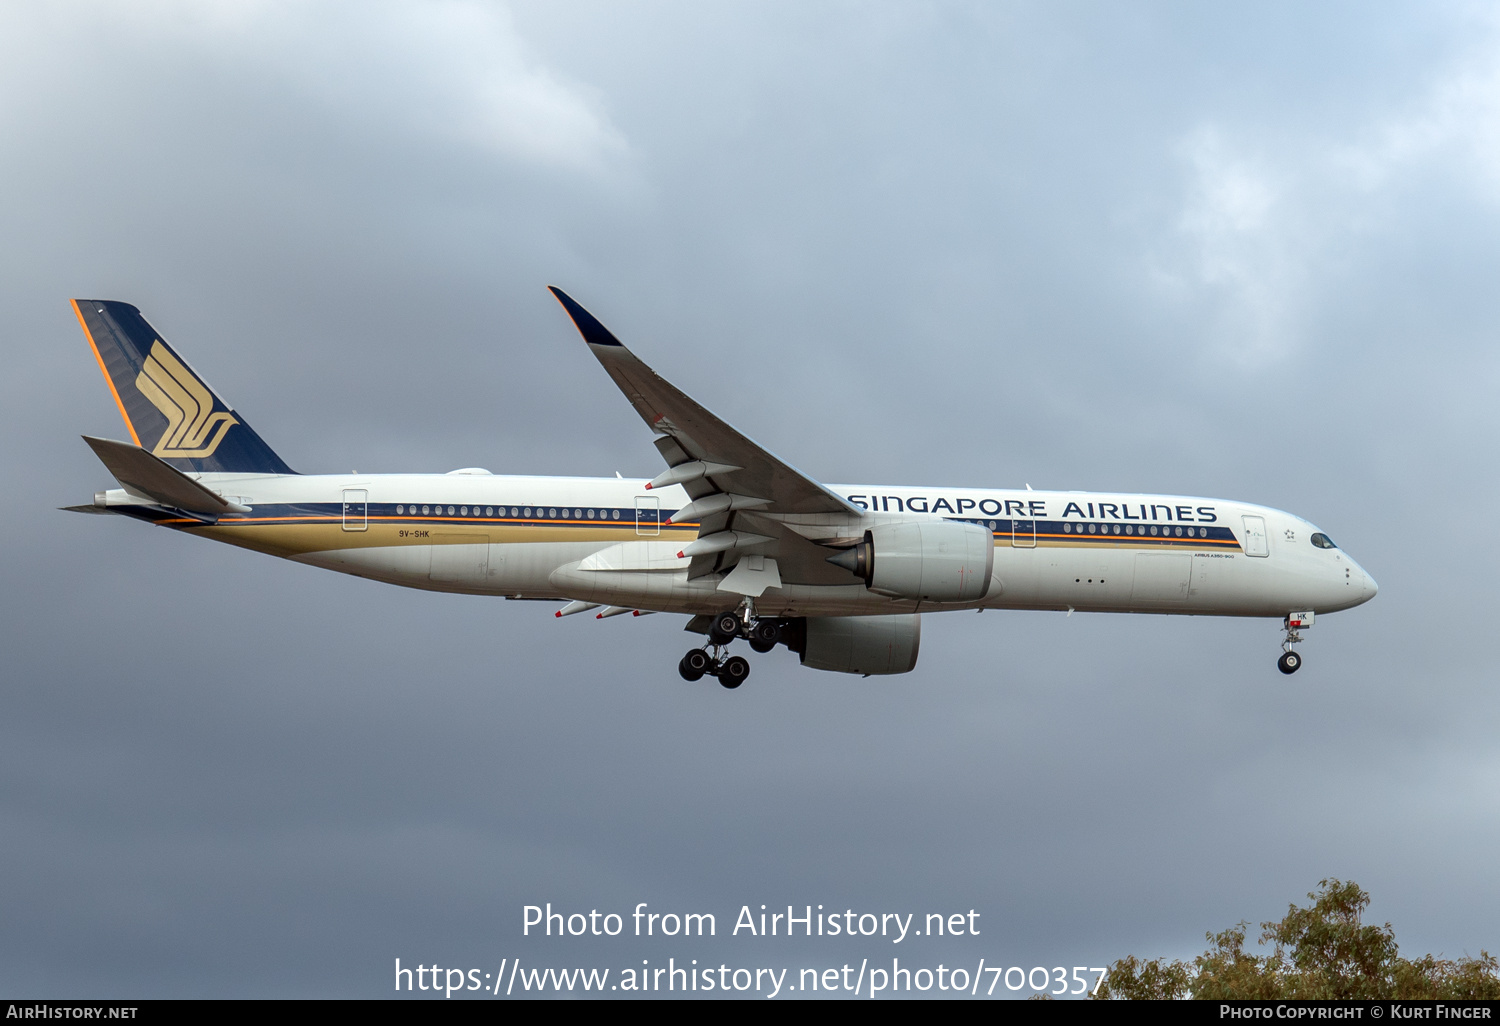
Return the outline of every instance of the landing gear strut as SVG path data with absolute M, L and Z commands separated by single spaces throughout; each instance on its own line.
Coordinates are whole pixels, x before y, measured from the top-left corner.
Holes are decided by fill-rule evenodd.
M 1285 637 L 1281 647 L 1283 653 L 1278 659 L 1277 664 L 1280 671 L 1288 675 L 1295 673 L 1302 666 L 1302 657 L 1291 647 L 1303 640 L 1299 632 L 1300 628 L 1309 627 L 1313 624 L 1314 616 L 1312 612 L 1290 613 L 1284 620 Z

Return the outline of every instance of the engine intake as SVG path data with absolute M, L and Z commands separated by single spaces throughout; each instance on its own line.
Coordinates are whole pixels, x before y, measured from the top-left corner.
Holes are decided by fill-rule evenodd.
M 827 560 L 861 578 L 871 590 L 894 597 L 939 602 L 966 602 L 983 598 L 990 589 L 994 558 L 993 535 L 984 528 L 969 523 L 944 520 L 879 525 L 866 531 L 862 542 Z

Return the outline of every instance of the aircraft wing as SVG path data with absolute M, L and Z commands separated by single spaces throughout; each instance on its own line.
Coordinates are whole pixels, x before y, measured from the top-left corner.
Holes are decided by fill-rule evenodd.
M 592 352 L 652 431 L 659 435 L 655 443 L 670 468 L 647 487 L 681 484 L 692 501 L 675 519 L 700 523 L 699 540 L 727 531 L 732 524 L 742 530 L 778 538 L 777 557 L 786 560 L 785 547 L 802 554 L 781 571 L 792 571 L 792 580 L 825 583 L 845 581 L 823 561 L 824 551 L 787 531 L 771 529 L 772 521 L 758 514 L 840 514 L 858 518 L 861 511 L 736 430 L 653 371 L 620 342 L 597 319 L 557 287 L 549 287 L 577 327 Z M 735 548 L 695 556 L 689 573 L 691 579 L 728 566 L 737 560 Z

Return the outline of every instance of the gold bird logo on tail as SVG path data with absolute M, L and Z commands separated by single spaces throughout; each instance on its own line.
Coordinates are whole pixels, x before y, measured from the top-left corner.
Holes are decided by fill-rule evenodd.
M 157 457 L 200 458 L 212 455 L 232 425 L 240 422 L 229 412 L 213 412 L 214 396 L 199 379 L 158 340 L 154 343 L 141 372 L 135 382 L 136 387 L 167 419 L 168 425 L 152 452 Z

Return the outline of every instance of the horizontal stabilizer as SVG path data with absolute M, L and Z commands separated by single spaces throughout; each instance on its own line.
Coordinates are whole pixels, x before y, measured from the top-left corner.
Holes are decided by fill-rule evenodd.
M 97 515 L 115 515 L 115 511 L 107 507 L 91 504 L 87 505 L 82 505 L 63 507 L 57 508 L 61 511 L 66 511 Z
M 232 512 L 248 512 L 245 507 L 232 503 L 138 446 L 125 442 L 82 436 L 120 484 L 129 491 L 149 498 L 163 505 L 188 512 L 216 516 Z

